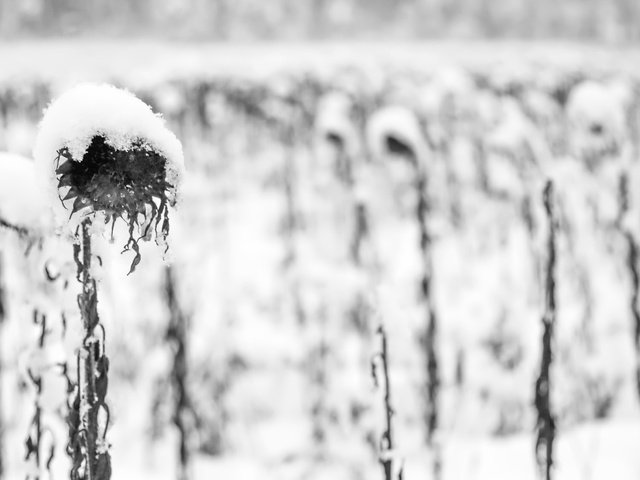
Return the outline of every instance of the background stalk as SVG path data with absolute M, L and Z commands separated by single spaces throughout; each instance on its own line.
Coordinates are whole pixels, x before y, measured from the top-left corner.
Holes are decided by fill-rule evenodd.
M 554 189 L 552 181 L 547 181 L 543 194 L 543 201 L 546 214 L 548 229 L 547 246 L 547 261 L 545 271 L 545 298 L 544 313 L 542 319 L 543 330 L 541 364 L 540 372 L 535 385 L 535 405 L 537 413 L 535 451 L 539 468 L 546 480 L 551 480 L 552 472 L 555 434 L 556 426 L 550 400 L 551 388 L 550 370 L 552 363 L 552 349 L 553 333 L 556 320 L 556 228 L 554 204 Z

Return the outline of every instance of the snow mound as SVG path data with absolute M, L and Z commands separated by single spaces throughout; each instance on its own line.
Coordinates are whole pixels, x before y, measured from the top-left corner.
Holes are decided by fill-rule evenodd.
M 618 89 L 605 84 L 594 81 L 585 81 L 574 88 L 569 97 L 567 108 L 567 113 L 570 129 L 570 145 L 574 154 L 586 160 L 591 164 L 598 158 L 608 155 L 616 155 L 627 138 L 628 134 L 626 122 L 626 114 L 623 96 Z
M 26 229 L 32 232 L 41 230 L 45 225 L 47 219 L 46 210 L 46 202 L 36 179 L 35 161 L 13 153 L 0 152 L 0 219 L 13 226 Z
M 175 185 L 179 179 L 184 167 L 182 147 L 180 141 L 168 130 L 162 117 L 152 112 L 151 108 L 128 91 L 106 84 L 81 84 L 68 91 L 52 102 L 46 110 L 40 125 L 33 156 L 44 171 L 49 171 L 55 180 L 55 160 L 60 149 L 67 149 L 73 160 L 81 162 L 94 136 L 105 137 L 106 143 L 117 150 L 126 151 L 141 141 L 148 148 L 160 154 L 167 159 L 167 181 Z
M 517 159 L 522 159 L 522 157 L 531 157 L 530 160 L 534 162 L 541 163 L 548 159 L 550 155 L 546 150 L 545 145 L 540 132 L 527 116 L 517 101 L 510 99 L 506 99 L 502 106 L 502 116 L 501 120 L 495 128 L 488 134 L 486 143 L 489 150 L 495 152 L 500 152 L 511 156 Z
M 617 89 L 611 89 L 606 85 L 593 81 L 586 81 L 576 86 L 571 93 L 568 103 L 567 111 L 569 120 L 573 126 L 585 126 L 600 125 L 611 130 L 614 133 L 622 134 L 625 127 L 625 119 L 624 106 Z

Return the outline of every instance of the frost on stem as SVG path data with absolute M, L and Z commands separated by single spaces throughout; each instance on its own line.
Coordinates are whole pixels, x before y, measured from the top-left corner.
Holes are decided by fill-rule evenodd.
M 541 364 L 540 372 L 535 385 L 535 405 L 537 413 L 535 452 L 538 465 L 546 480 L 550 480 L 553 463 L 553 448 L 556 428 L 555 419 L 551 408 L 550 395 L 551 391 L 550 372 L 552 360 L 552 349 L 553 331 L 556 320 L 556 224 L 554 204 L 554 187 L 552 181 L 547 181 L 543 194 L 543 201 L 547 219 L 548 231 L 547 246 L 547 260 L 544 278 L 545 299 L 544 312 L 542 319 L 543 330 Z
M 99 324 L 96 284 L 90 273 L 91 265 L 90 219 L 85 219 L 81 226 L 81 245 L 74 245 L 74 255 L 78 270 L 77 276 L 82 285 L 82 291 L 78 296 L 78 304 L 81 315 L 84 333 L 84 338 L 77 359 L 77 388 L 68 414 L 69 440 L 67 451 L 72 460 L 71 480 L 109 480 L 111 476 L 111 461 L 106 436 L 109 424 L 110 414 L 106 401 L 109 361 L 105 353 L 104 329 Z M 96 337 L 98 327 L 102 338 Z

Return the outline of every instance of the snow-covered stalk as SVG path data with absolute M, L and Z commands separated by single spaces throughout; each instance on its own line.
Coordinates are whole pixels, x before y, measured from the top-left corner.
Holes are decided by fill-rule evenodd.
M 437 352 L 437 331 L 438 325 L 432 290 L 433 277 L 432 238 L 427 223 L 430 212 L 426 173 L 420 162 L 416 162 L 416 170 L 415 187 L 417 195 L 416 217 L 419 228 L 420 244 L 423 266 L 423 270 L 420 288 L 426 316 L 425 328 L 420 339 L 425 357 L 426 377 L 425 387 L 427 400 L 425 414 L 426 435 L 427 445 L 432 449 L 434 457 L 433 464 L 433 474 L 435 479 L 440 478 L 441 462 L 440 446 L 435 438 L 439 423 L 439 412 L 440 376 Z
M 381 436 L 379 447 L 379 461 L 382 467 L 385 480 L 394 480 L 394 475 L 393 466 L 394 456 L 393 417 L 395 412 L 392 405 L 390 376 L 389 371 L 389 358 L 386 332 L 383 325 L 379 325 L 377 332 L 380 335 L 381 345 L 380 351 L 373 357 L 371 364 L 372 376 L 376 388 L 381 384 L 378 378 L 377 365 L 378 360 L 382 368 L 382 374 L 384 382 L 384 393 L 383 397 L 384 407 L 384 430 Z M 398 472 L 397 480 L 402 480 L 403 476 L 403 470 L 401 467 Z
M 190 433 L 187 420 L 191 410 L 191 403 L 186 385 L 187 373 L 187 332 L 188 328 L 187 321 L 178 304 L 176 296 L 174 275 L 171 267 L 166 267 L 165 295 L 169 310 L 169 321 L 166 335 L 166 339 L 173 351 L 173 362 L 170 375 L 174 402 L 172 419 L 179 436 L 179 462 L 177 476 L 178 480 L 188 480 L 190 476 L 190 450 L 189 441 Z
M 296 258 L 295 237 L 298 226 L 296 200 L 296 189 L 295 161 L 293 151 L 293 135 L 288 127 L 286 132 L 283 134 L 284 148 L 285 150 L 283 176 L 283 182 L 285 201 L 285 208 L 284 229 L 286 248 L 284 263 L 285 268 L 289 269 L 295 264 Z
M 412 192 L 415 198 L 414 219 L 419 231 L 419 240 L 418 245 L 421 257 L 422 272 L 419 284 L 421 305 L 424 309 L 424 326 L 419 338 L 419 344 L 424 356 L 424 389 L 422 393 L 425 398 L 424 422 L 427 445 L 434 453 L 433 471 L 434 477 L 438 478 L 440 469 L 440 455 L 439 446 L 435 438 L 438 425 L 438 404 L 440 385 L 438 358 L 436 350 L 437 344 L 437 318 L 432 289 L 433 277 L 432 238 L 428 223 L 431 213 L 426 162 L 428 154 L 428 148 L 424 139 L 423 130 L 415 114 L 411 111 L 402 107 L 385 107 L 372 116 L 368 126 L 369 136 L 374 148 L 380 150 L 382 154 L 399 156 L 410 165 L 412 172 Z
M 295 126 L 286 122 L 280 128 L 280 138 L 284 151 L 283 180 L 284 198 L 285 202 L 284 231 L 285 253 L 283 263 L 285 274 L 293 271 L 297 261 L 297 248 L 296 243 L 300 221 L 300 216 L 297 204 L 297 179 L 295 163 Z M 300 296 L 300 288 L 299 279 L 295 275 L 291 287 L 291 293 L 293 300 L 295 317 L 299 325 L 306 324 L 306 314 Z
M 111 461 L 106 438 L 109 420 L 109 410 L 106 404 L 106 398 L 108 382 L 108 359 L 105 354 L 104 338 L 101 339 L 96 336 L 98 327 L 104 337 L 104 329 L 98 321 L 96 281 L 91 274 L 91 221 L 88 217 L 81 223 L 80 245 L 74 245 L 75 258 L 78 269 L 78 278 L 83 288 L 77 299 L 81 316 L 83 332 L 83 340 L 78 354 L 78 387 L 74 403 L 77 407 L 77 411 L 72 411 L 71 415 L 79 415 L 79 427 L 70 439 L 70 443 L 73 465 L 71 476 L 72 480 L 109 480 L 111 476 Z
M 176 204 L 176 194 L 183 167 L 183 157 L 181 144 L 149 107 L 130 93 L 108 85 L 85 84 L 76 87 L 55 100 L 47 110 L 41 123 L 34 153 L 48 187 L 58 227 L 74 238 L 74 257 L 77 267 L 77 278 L 82 287 L 78 300 L 84 338 L 77 354 L 77 389 L 68 414 L 69 437 L 68 452 L 72 458 L 71 480 L 109 480 L 111 473 L 110 457 L 106 437 L 110 416 L 106 401 L 109 362 L 105 354 L 105 332 L 99 322 L 96 280 L 93 276 L 92 255 L 92 236 L 100 224 L 111 224 L 111 236 L 117 221 L 122 221 L 128 229 L 128 238 L 123 250 L 135 252 L 129 273 L 133 272 L 141 259 L 139 241 L 153 238 L 166 249 L 169 230 L 169 207 Z
M 11 230 L 15 232 L 22 237 L 28 237 L 29 232 L 28 231 L 25 227 L 22 227 L 9 222 L 2 218 L 0 218 L 0 227 Z
M 436 351 L 437 320 L 432 293 L 433 269 L 431 249 L 432 245 L 432 239 L 427 223 L 430 209 L 427 194 L 427 184 L 426 173 L 419 163 L 415 161 L 416 167 L 415 189 L 417 196 L 417 202 L 415 214 L 419 229 L 420 242 L 419 242 L 423 265 L 423 271 L 420 286 L 421 295 L 424 303 L 426 318 L 425 330 L 421 339 L 426 361 L 427 384 L 426 382 L 427 408 L 425 415 L 427 444 L 432 445 L 434 435 L 438 425 L 439 372 Z
M 13 154 L 2 152 L 0 158 L 0 227 L 18 235 L 21 240 L 20 244 L 26 258 L 33 248 L 37 250 L 43 241 L 43 235 L 46 230 L 46 217 L 45 204 L 40 186 L 36 180 L 37 176 L 34 162 L 28 158 Z M 53 445 L 43 466 L 41 459 L 43 453 L 42 440 L 44 433 L 52 433 L 49 429 L 42 426 L 42 410 L 41 397 L 44 368 L 49 366 L 43 364 L 45 339 L 49 332 L 46 325 L 46 317 L 34 309 L 33 321 L 39 328 L 39 339 L 32 356 L 33 362 L 28 365 L 25 374 L 33 385 L 35 391 L 34 406 L 34 413 L 25 444 L 26 448 L 26 458 L 31 464 L 28 474 L 29 478 L 40 478 L 43 468 L 48 469 L 53 455 Z M 0 283 L 0 330 L 6 315 L 6 305 L 2 287 Z M 0 457 L 2 457 L 2 442 L 3 425 L 2 412 L 0 407 Z M 0 458 L 0 478 L 3 473 L 2 458 Z M 1 385 L 2 367 L 0 363 L 0 383 Z M 2 402 L 2 394 L 0 390 L 0 405 Z M 0 278 L 2 266 L 0 261 Z
M 631 283 L 630 310 L 633 322 L 633 336 L 636 359 L 636 388 L 639 396 L 640 394 L 640 308 L 639 304 L 640 290 L 640 272 L 638 268 L 638 263 L 640 254 L 634 234 L 625 224 L 624 220 L 629 210 L 629 180 L 628 175 L 626 172 L 621 175 L 620 180 L 619 194 L 620 200 L 620 213 L 619 222 L 621 230 L 627 244 L 627 267 Z
M 34 412 L 25 444 L 27 451 L 25 458 L 27 462 L 31 461 L 35 468 L 27 474 L 27 480 L 40 480 L 43 468 L 48 471 L 54 456 L 54 446 L 52 445 L 46 457 L 43 457 L 43 436 L 47 429 L 43 426 L 42 409 L 42 392 L 43 386 L 42 369 L 41 358 L 38 359 L 37 372 L 32 371 L 30 366 L 26 371 L 35 389 L 34 406 Z M 48 333 L 46 315 L 42 314 L 36 310 L 33 313 L 33 322 L 40 328 L 37 349 L 40 351 L 38 357 L 42 355 Z
M 487 154 L 486 150 L 485 139 L 482 133 L 474 132 L 473 137 L 473 155 L 475 163 L 479 173 L 479 187 L 485 195 L 490 193 L 487 163 Z
M 556 224 L 554 202 L 554 187 L 552 181 L 547 181 L 543 194 L 543 202 L 546 214 L 548 230 L 547 245 L 546 244 L 547 258 L 544 277 L 545 302 L 542 320 L 543 331 L 542 340 L 541 368 L 535 386 L 535 405 L 537 413 L 535 453 L 538 465 L 546 480 L 550 480 L 552 476 L 553 456 L 553 449 L 556 429 L 555 418 L 551 406 L 551 390 L 550 371 L 552 363 L 552 349 L 553 333 L 556 320 Z
M 357 266 L 362 266 L 362 246 L 367 237 L 369 230 L 369 215 L 366 203 L 360 199 L 356 199 L 354 211 L 355 221 L 355 226 L 350 248 L 352 261 Z
M 311 361 L 311 380 L 316 393 L 313 399 L 311 408 L 312 424 L 312 435 L 320 460 L 324 455 L 324 450 L 327 434 L 325 425 L 328 416 L 327 395 L 327 379 L 328 375 L 327 362 L 329 351 L 329 347 L 326 336 L 327 324 L 326 311 L 321 311 L 317 320 L 318 324 L 318 341 L 310 355 Z
M 462 221 L 461 190 L 460 183 L 453 168 L 453 158 L 451 153 L 453 146 L 453 133 L 449 133 L 439 149 L 445 166 L 446 180 L 448 189 L 451 193 L 449 210 L 452 225 L 460 228 Z

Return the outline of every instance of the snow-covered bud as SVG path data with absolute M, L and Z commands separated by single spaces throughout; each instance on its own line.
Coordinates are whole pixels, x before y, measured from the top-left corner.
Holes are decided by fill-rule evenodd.
M 371 152 L 375 158 L 381 158 L 393 154 L 402 156 L 415 163 L 424 158 L 427 148 L 425 137 L 417 115 L 410 109 L 400 106 L 386 106 L 375 112 L 371 117 L 367 125 L 367 141 Z
M 335 145 L 339 149 L 353 154 L 357 140 L 357 134 L 352 115 L 354 106 L 352 101 L 349 96 L 341 92 L 336 91 L 332 91 L 321 97 L 318 103 L 316 123 L 316 129 L 319 136 L 326 141 Z
M 624 103 L 617 91 L 604 84 L 593 81 L 585 81 L 573 89 L 568 100 L 567 109 L 567 114 L 570 130 L 570 141 L 572 153 L 590 164 L 596 163 L 606 156 L 617 155 L 620 151 L 627 136 L 626 113 Z

